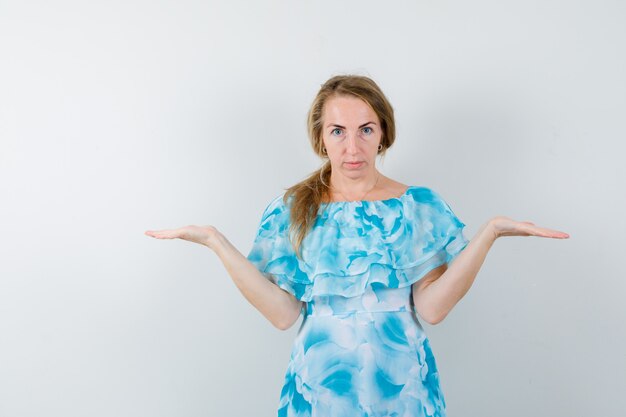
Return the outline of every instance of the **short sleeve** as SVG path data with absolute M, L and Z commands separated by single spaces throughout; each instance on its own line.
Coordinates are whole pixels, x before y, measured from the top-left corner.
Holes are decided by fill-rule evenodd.
M 289 238 L 290 213 L 288 207 L 284 204 L 282 195 L 275 198 L 264 210 L 252 247 L 247 258 L 258 270 L 272 282 L 293 295 L 298 299 L 301 299 L 307 286 L 310 282 L 307 275 L 302 269 Z
M 464 234 L 465 224 L 455 214 L 448 203 L 435 191 L 431 190 L 431 202 L 430 222 L 432 225 L 432 245 L 436 252 L 434 257 L 439 265 L 446 263 L 450 264 L 467 245 L 469 242 Z
M 265 272 L 268 263 L 271 259 L 273 254 L 276 241 L 283 233 L 283 228 L 287 226 L 284 221 L 284 207 L 280 196 L 274 199 L 265 209 L 261 217 L 261 220 L 251 249 L 247 257 L 250 262 L 254 264 L 258 271 Z

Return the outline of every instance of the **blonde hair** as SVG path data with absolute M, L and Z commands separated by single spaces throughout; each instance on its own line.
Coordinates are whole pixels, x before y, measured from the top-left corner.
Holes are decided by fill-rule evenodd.
M 381 142 L 382 148 L 377 154 L 384 155 L 387 149 L 395 142 L 395 122 L 393 108 L 377 84 L 369 77 L 354 75 L 339 75 L 331 78 L 322 85 L 313 102 L 308 114 L 307 124 L 309 139 L 315 153 L 325 161 L 321 168 L 315 171 L 306 179 L 288 188 L 283 196 L 286 204 L 289 197 L 294 196 L 290 211 L 291 223 L 289 232 L 292 244 L 298 257 L 302 258 L 301 251 L 301 245 L 307 233 L 312 229 L 321 204 L 326 197 L 330 201 L 329 187 L 331 172 L 331 163 L 323 151 L 323 141 L 322 137 L 323 123 L 322 117 L 325 103 L 331 98 L 337 96 L 351 96 L 359 98 L 365 102 L 374 110 L 381 124 L 382 133 Z

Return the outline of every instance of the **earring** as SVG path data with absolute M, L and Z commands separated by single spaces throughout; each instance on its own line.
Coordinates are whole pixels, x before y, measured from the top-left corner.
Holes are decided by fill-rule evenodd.
M 383 149 L 383 145 L 381 144 L 379 144 L 378 147 L 378 151 L 381 151 Z
M 322 147 L 322 152 L 323 154 L 327 154 L 327 151 L 325 147 Z

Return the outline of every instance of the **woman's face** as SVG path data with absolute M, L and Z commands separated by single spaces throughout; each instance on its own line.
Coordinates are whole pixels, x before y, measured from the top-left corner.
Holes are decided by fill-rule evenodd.
M 329 98 L 324 105 L 322 118 L 323 122 L 322 139 L 327 151 L 327 155 L 330 160 L 333 173 L 342 174 L 350 178 L 354 179 L 370 175 L 375 169 L 375 162 L 382 136 L 382 132 L 379 119 L 371 107 L 364 101 L 356 97 L 343 95 Z

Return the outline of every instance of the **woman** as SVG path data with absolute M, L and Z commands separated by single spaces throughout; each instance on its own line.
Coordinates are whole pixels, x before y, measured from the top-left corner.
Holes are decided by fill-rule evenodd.
M 426 336 L 415 313 L 430 324 L 439 323 L 468 291 L 495 239 L 504 236 L 531 236 L 567 238 L 565 233 L 498 216 L 485 223 L 469 242 L 462 233 L 464 225 L 436 192 L 426 187 L 408 186 L 383 175 L 376 168 L 376 157 L 385 153 L 394 143 L 395 131 L 393 109 L 380 89 L 371 79 L 361 76 L 335 76 L 322 86 L 309 112 L 308 127 L 313 150 L 326 161 L 321 169 L 273 200 L 266 208 L 252 249 L 246 259 L 214 226 L 189 226 L 174 230 L 148 231 L 149 236 L 168 239 L 179 238 L 205 245 L 214 250 L 243 295 L 278 329 L 288 329 L 303 314 L 304 318 L 294 343 L 280 399 L 278 416 L 445 416 L 445 405 L 435 361 Z

